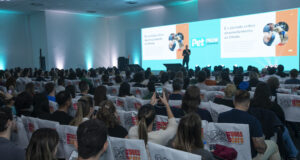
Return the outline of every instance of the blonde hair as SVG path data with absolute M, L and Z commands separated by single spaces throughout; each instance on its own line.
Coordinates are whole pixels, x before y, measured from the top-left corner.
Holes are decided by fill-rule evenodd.
M 77 110 L 76 114 L 74 118 L 70 123 L 70 125 L 77 126 L 79 126 L 82 122 L 84 117 L 88 116 L 90 112 L 90 109 L 93 108 L 93 99 L 89 96 L 84 96 L 80 98 L 77 103 Z
M 138 133 L 139 139 L 143 139 L 146 145 L 148 141 L 148 126 L 154 121 L 155 117 L 155 110 L 153 106 L 149 104 L 145 104 L 147 105 L 143 105 L 140 109 L 137 116 L 138 116 Z
M 233 84 L 227 84 L 226 88 L 224 89 L 225 97 L 227 97 L 231 98 L 235 96 L 237 90 L 235 85 Z
M 119 124 L 118 118 L 116 117 L 115 112 L 116 114 L 116 109 L 112 101 L 108 100 L 104 100 L 106 101 L 101 102 L 99 106 L 100 108 L 98 112 L 97 113 L 97 118 L 105 123 L 108 128 L 113 128 L 117 125 Z

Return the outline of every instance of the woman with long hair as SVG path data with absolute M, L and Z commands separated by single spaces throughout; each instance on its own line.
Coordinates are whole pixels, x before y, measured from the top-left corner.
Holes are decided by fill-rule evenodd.
M 138 125 L 131 127 L 128 134 L 129 138 L 134 139 L 143 139 L 146 145 L 148 141 L 159 144 L 163 145 L 167 145 L 167 144 L 175 135 L 175 134 L 177 127 L 177 123 L 171 110 L 165 95 L 165 93 L 163 93 L 163 97 L 159 97 L 161 101 L 164 105 L 166 107 L 168 118 L 168 124 L 166 129 L 165 130 L 161 129 L 156 131 L 152 131 L 153 125 L 154 120 L 156 115 L 154 107 L 159 99 L 156 99 L 156 94 L 154 93 L 151 100 L 151 103 L 149 104 L 144 105 L 139 109 L 137 117 L 138 119 Z
M 48 128 L 42 128 L 37 130 L 33 133 L 28 146 L 26 150 L 26 160 L 56 160 L 55 156 L 56 156 L 57 149 L 59 141 L 59 136 L 56 130 Z
M 195 113 L 190 113 L 181 118 L 177 131 L 175 138 L 171 146 L 176 149 L 200 155 L 203 160 L 213 160 L 214 158 L 212 154 L 208 151 L 204 149 L 204 146 L 202 138 L 203 137 L 202 132 L 202 125 L 201 118 Z
M 107 95 L 106 97 L 107 92 L 107 88 L 104 86 L 99 86 L 95 89 L 94 96 L 94 102 L 95 106 L 99 106 L 101 102 L 105 101 L 106 99 L 107 101 Z
M 105 123 L 107 128 L 108 128 L 108 132 L 109 136 L 122 138 L 126 138 L 128 134 L 127 130 L 123 127 L 120 124 L 117 113 L 116 108 L 113 103 L 113 102 L 109 100 L 104 100 L 106 101 L 101 102 L 99 106 L 100 109 L 98 111 L 96 116 L 97 118 Z
M 78 126 L 83 122 L 90 119 L 94 110 L 93 103 L 93 99 L 89 96 L 83 96 L 78 100 L 77 105 L 77 111 L 75 117 L 70 123 L 70 125 L 77 126 Z
M 120 85 L 119 94 L 118 96 L 121 97 L 132 96 L 132 94 L 130 92 L 130 88 L 131 88 L 129 83 L 125 82 L 124 82 Z

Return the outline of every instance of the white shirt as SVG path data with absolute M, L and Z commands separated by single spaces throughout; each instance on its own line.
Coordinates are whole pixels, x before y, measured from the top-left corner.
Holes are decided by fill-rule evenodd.
M 176 118 L 170 118 L 172 119 L 168 119 L 168 125 L 166 129 L 165 130 L 161 129 L 157 131 L 154 131 L 148 132 L 148 141 L 154 143 L 166 146 L 169 141 L 176 135 L 178 125 L 175 119 Z M 128 136 L 131 139 L 139 139 L 138 132 L 138 126 L 134 126 L 129 129 Z

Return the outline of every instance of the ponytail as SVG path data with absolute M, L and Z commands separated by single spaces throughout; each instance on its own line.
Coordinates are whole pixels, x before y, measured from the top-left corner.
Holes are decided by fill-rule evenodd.
M 85 104 L 81 101 L 78 101 L 77 106 L 77 110 L 76 114 L 74 118 L 70 123 L 70 125 L 75 126 L 80 126 L 78 125 L 82 122 L 83 118 L 83 108 Z
M 148 141 L 148 131 L 145 117 L 141 117 L 143 118 L 139 121 L 138 128 L 138 133 L 139 139 L 143 139 L 146 145 Z

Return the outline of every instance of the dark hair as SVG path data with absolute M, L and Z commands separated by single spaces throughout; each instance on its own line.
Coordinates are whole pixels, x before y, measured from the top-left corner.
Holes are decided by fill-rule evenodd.
M 48 95 L 49 94 L 53 91 L 55 90 L 55 84 L 51 82 L 50 82 L 46 84 L 45 87 L 45 91 Z
M 118 96 L 121 97 L 130 96 L 131 95 L 130 92 L 130 87 L 129 83 L 125 82 L 124 82 L 120 85 L 119 94 Z
M 96 156 L 103 148 L 107 140 L 107 129 L 104 123 L 104 122 L 101 121 L 97 119 L 92 119 L 94 120 L 89 120 L 84 122 L 80 124 L 77 130 L 78 151 L 79 158 L 80 157 L 81 157 L 85 159 Z
M 31 83 L 27 83 L 25 87 L 25 90 L 29 93 L 33 95 L 34 95 L 35 91 L 34 83 L 30 82 Z
M 154 107 L 150 104 L 145 104 L 147 105 L 144 105 L 139 109 L 137 117 L 138 117 L 138 133 L 139 139 L 143 139 L 146 145 L 148 141 L 148 127 L 154 120 L 156 115 Z
M 242 90 L 238 90 L 235 95 L 234 99 L 234 103 L 237 104 L 244 104 L 249 103 L 250 99 L 250 95 L 248 91 Z
M 57 82 L 58 84 L 59 85 L 64 86 L 65 82 L 66 81 L 62 78 L 59 78 Z
M 164 84 L 164 83 L 169 81 L 169 77 L 168 73 L 164 72 L 163 72 L 160 79 L 161 83 Z
M 23 92 L 21 93 L 16 97 L 15 106 L 18 114 L 16 115 L 20 116 L 21 115 L 21 111 L 25 109 L 29 109 L 33 103 L 33 96 L 27 92 Z
M 81 82 L 80 80 L 79 87 L 79 88 L 81 92 L 88 91 L 89 89 L 89 85 L 87 81 L 82 80 Z
M 297 78 L 298 74 L 298 73 L 297 69 L 292 69 L 290 72 L 291 79 L 292 78 Z
M 1 108 L 0 106 L 0 132 L 4 132 L 7 128 L 7 124 L 8 120 L 13 120 L 13 117 L 11 108 L 7 107 L 6 107 Z
M 244 76 L 241 74 L 237 74 L 236 76 L 235 74 L 233 81 L 237 88 L 239 88 L 240 83 L 243 82 Z
M 122 83 L 122 77 L 119 75 L 118 74 L 115 78 L 115 82 L 118 84 Z
M 13 86 L 16 87 L 16 79 L 13 77 L 9 77 L 11 78 L 8 78 L 5 85 L 6 85 L 7 90 L 9 90 L 9 86 Z
M 77 109 L 78 107 L 76 114 L 74 118 L 70 123 L 70 125 L 77 126 L 82 122 L 84 117 L 88 116 L 90 112 L 93 107 L 93 101 L 92 97 L 88 96 L 83 96 L 78 100 L 77 105 Z
M 231 82 L 231 80 L 230 80 L 228 71 L 224 70 L 222 70 L 221 75 L 221 80 L 224 81 Z
M 280 84 L 278 78 L 274 77 L 270 77 L 267 81 L 268 86 L 269 86 L 272 93 L 275 93 L 277 89 L 278 89 Z
M 49 101 L 46 95 L 41 93 L 34 95 L 33 104 L 34 107 L 33 112 L 33 116 L 38 117 L 39 117 L 41 113 L 42 114 L 46 113 L 50 114 L 49 103 Z
M 73 98 L 77 97 L 76 96 L 76 89 L 74 85 L 68 85 L 65 89 L 65 91 L 69 93 L 72 97 Z
M 278 72 L 283 72 L 284 70 L 284 66 L 280 64 L 280 66 L 279 64 L 277 68 Z
M 174 148 L 188 152 L 192 152 L 192 150 L 197 149 L 203 149 L 204 145 L 203 146 L 202 135 L 202 124 L 201 119 L 199 115 L 195 113 L 190 113 L 181 118 L 181 119 L 179 123 L 176 136 L 174 142 Z
M 200 104 L 201 102 L 200 93 L 200 89 L 198 87 L 194 86 L 190 86 L 186 91 L 183 97 L 182 102 L 182 107 L 181 107 L 186 113 L 195 112 Z
M 145 80 L 144 72 L 139 72 L 135 74 L 134 77 L 134 82 L 139 83 L 143 82 L 144 78 Z
M 59 92 L 56 96 L 56 101 L 59 106 L 64 106 L 65 105 L 67 101 L 71 100 L 71 96 L 69 92 L 63 91 Z
M 109 76 L 106 74 L 102 75 L 102 79 L 101 77 L 102 81 L 102 82 L 107 83 L 109 82 Z
M 272 107 L 272 103 L 270 99 L 271 93 L 269 86 L 264 82 L 259 82 L 256 87 L 256 88 L 253 99 L 251 102 L 252 103 L 251 106 L 264 108 L 269 109 Z
M 149 82 L 147 85 L 148 90 L 151 94 L 151 92 L 155 92 L 155 84 L 153 82 Z
M 181 90 L 183 87 L 183 83 L 182 79 L 179 79 L 177 78 L 173 80 L 172 88 L 173 86 L 173 91 L 181 91 Z
M 115 112 L 116 114 L 116 109 L 112 101 L 108 100 L 106 100 L 102 102 L 101 103 L 99 106 L 100 108 L 98 112 L 97 113 L 97 118 L 105 123 L 108 128 L 113 128 L 117 125 L 119 124 L 118 118 L 116 117 Z
M 40 128 L 33 133 L 28 146 L 26 150 L 26 160 L 52 160 L 56 159 L 54 153 L 59 142 L 59 136 L 56 130 L 48 128 Z
M 107 88 L 104 86 L 99 86 L 95 89 L 94 96 L 94 101 L 96 106 L 99 106 L 102 101 L 107 100 L 107 95 L 106 97 L 107 92 Z
M 199 71 L 197 76 L 198 80 L 198 82 L 202 83 L 203 82 L 206 80 L 206 72 L 204 71 Z

